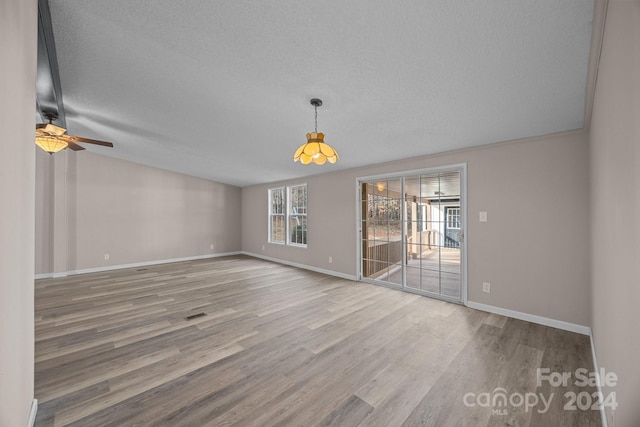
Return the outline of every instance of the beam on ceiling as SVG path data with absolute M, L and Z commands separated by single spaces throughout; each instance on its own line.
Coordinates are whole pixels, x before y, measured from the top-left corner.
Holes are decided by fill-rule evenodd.
M 37 64 L 36 90 L 37 106 L 38 111 L 44 120 L 50 117 L 54 118 L 54 122 L 58 125 L 66 128 L 66 124 L 56 52 L 51 17 L 48 0 L 38 0 L 38 41 Z

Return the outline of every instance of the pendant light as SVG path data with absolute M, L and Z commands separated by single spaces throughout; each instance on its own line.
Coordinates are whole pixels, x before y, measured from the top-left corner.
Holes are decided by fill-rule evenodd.
M 323 165 L 328 161 L 335 164 L 338 159 L 338 154 L 335 149 L 324 142 L 324 134 L 317 131 L 317 108 L 322 105 L 322 100 L 315 98 L 310 100 L 310 104 L 314 106 L 315 112 L 315 131 L 306 134 L 307 142 L 299 147 L 294 154 L 294 160 L 296 163 L 299 159 L 302 164 L 316 163 L 314 164 Z

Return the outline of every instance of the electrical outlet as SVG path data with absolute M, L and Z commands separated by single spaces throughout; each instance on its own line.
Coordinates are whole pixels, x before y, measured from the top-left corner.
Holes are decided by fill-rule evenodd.
M 262 250 L 265 251 L 265 245 L 262 245 Z
M 214 250 L 214 244 L 211 244 L 210 247 L 211 250 Z
M 482 211 L 480 212 L 479 213 L 479 222 L 487 222 L 488 220 L 487 213 L 486 211 Z
M 110 259 L 110 255 L 109 253 L 105 253 L 104 256 L 104 260 L 108 260 Z
M 333 260 L 332 256 L 329 256 L 328 262 L 331 264 L 333 261 Z
M 492 292 L 491 291 L 490 289 L 491 285 L 489 282 L 483 282 L 483 292 L 488 293 Z

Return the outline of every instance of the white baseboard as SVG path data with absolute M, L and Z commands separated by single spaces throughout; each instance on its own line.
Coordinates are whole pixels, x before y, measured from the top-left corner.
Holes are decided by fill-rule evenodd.
M 37 412 L 38 407 L 38 403 L 37 399 L 33 399 L 29 414 L 29 416 L 27 422 L 27 427 L 33 427 L 35 423 Z
M 470 301 L 466 301 L 468 307 L 513 318 L 568 331 L 590 336 L 591 332 L 591 327 L 571 323 L 553 319 L 526 313 L 503 308 Z
M 48 273 L 35 275 L 35 279 L 65 277 L 71 275 L 99 272 L 122 269 L 148 266 L 162 264 L 195 260 L 237 255 L 243 253 L 239 251 L 235 251 L 233 252 L 220 253 L 194 256 L 144 262 L 107 266 L 92 268 L 75 270 L 59 273 Z
M 599 367 L 596 356 L 595 345 L 593 334 L 593 331 L 591 330 L 589 335 L 590 339 L 592 355 L 593 364 L 594 364 L 593 372 L 600 372 Z M 600 411 L 602 427 L 608 427 L 608 423 L 606 413 L 605 406 L 601 405 Z M 596 385 L 599 396 L 604 396 L 602 391 L 601 380 L 600 375 L 596 375 Z
M 341 278 L 349 280 L 356 280 L 356 276 L 325 269 L 297 263 L 286 260 L 270 257 L 246 251 L 240 252 L 245 255 L 278 263 L 300 268 Z

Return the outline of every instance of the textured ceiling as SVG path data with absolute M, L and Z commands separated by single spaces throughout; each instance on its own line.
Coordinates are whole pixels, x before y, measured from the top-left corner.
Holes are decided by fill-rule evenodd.
M 470 0 L 389 2 L 385 1 L 311 1 L 109 0 L 49 0 L 69 134 L 115 142 L 115 149 L 87 146 L 87 150 L 239 186 L 290 178 L 473 146 L 581 128 L 583 121 L 594 0 Z M 341 155 L 337 164 L 325 166 L 293 164 L 292 155 L 314 125 L 312 96 L 325 101 L 318 111 L 318 128 Z

